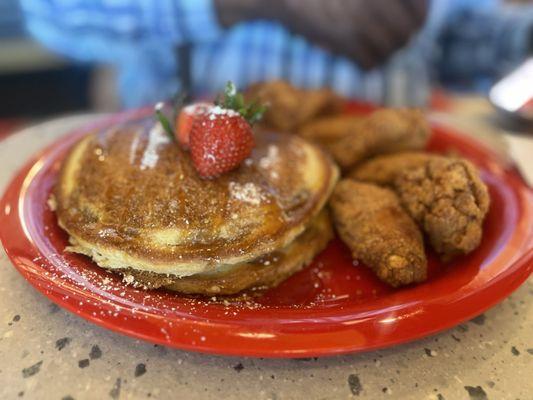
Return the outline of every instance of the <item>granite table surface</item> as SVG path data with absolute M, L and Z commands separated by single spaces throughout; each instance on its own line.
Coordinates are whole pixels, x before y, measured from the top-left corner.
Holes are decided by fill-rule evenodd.
M 322 358 L 277 360 L 214 356 L 171 349 L 126 337 L 96 326 L 56 306 L 30 286 L 11 265 L 4 252 L 0 249 L 0 399 L 64 399 L 295 399 L 476 399 L 533 399 L 533 281 L 532 277 L 506 300 L 470 321 L 425 339 L 388 349 L 360 354 Z M 13 135 L 0 142 L 0 188 L 2 192 L 14 172 L 37 150 L 74 127 L 78 126 L 94 116 L 75 116 L 49 122 Z

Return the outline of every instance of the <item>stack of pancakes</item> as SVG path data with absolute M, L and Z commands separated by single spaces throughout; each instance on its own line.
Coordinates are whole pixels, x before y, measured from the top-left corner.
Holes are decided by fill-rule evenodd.
M 296 136 L 262 132 L 256 132 L 256 146 L 251 155 L 238 169 L 214 179 L 203 179 L 198 176 L 188 153 L 166 135 L 159 124 L 149 118 L 116 126 L 106 131 L 91 133 L 76 144 L 64 162 L 53 196 L 53 200 L 60 226 L 68 232 L 71 244 L 69 250 L 90 256 L 100 267 L 122 273 L 126 282 L 149 288 L 163 287 L 185 293 L 214 294 L 232 294 L 250 288 L 274 286 L 310 262 L 332 237 L 332 229 L 324 207 L 338 178 L 338 171 L 334 164 L 319 148 Z

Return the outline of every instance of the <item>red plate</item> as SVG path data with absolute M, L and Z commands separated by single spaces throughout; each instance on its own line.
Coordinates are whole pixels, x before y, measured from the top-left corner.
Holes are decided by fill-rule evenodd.
M 54 214 L 48 209 L 46 202 L 66 151 L 89 127 L 58 140 L 27 164 L 9 185 L 0 205 L 0 210 L 4 215 L 0 230 L 0 236 L 7 253 L 17 269 L 32 285 L 57 304 L 103 327 L 138 338 L 178 348 L 219 354 L 274 357 L 302 357 L 329 355 L 381 348 L 423 337 L 453 326 L 482 312 L 507 296 L 529 277 L 533 263 L 533 196 L 514 168 L 507 165 L 486 147 L 468 138 L 441 127 L 435 127 L 429 149 L 433 151 L 455 150 L 481 167 L 483 180 L 489 185 L 492 203 L 485 225 L 483 242 L 475 252 L 448 265 L 440 265 L 430 253 L 430 277 L 426 283 L 396 291 L 381 283 L 363 266 L 354 266 L 344 245 L 336 240 L 307 268 L 256 300 L 223 303 L 218 299 L 194 299 L 163 291 L 142 291 L 126 286 L 114 275 L 99 268 L 86 257 L 63 252 L 68 236 L 57 226 Z M 152 111 L 144 110 L 115 117 L 90 127 L 103 128 L 123 120 L 144 116 Z

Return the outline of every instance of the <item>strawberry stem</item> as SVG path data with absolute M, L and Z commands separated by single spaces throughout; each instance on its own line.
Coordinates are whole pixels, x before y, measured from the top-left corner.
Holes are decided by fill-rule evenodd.
M 156 104 L 154 108 L 156 117 L 167 134 L 173 139 L 174 139 L 174 130 L 172 124 L 163 112 L 164 104 L 160 102 Z
M 232 81 L 228 81 L 224 90 L 223 95 L 218 97 L 215 104 L 227 109 L 231 109 L 238 112 L 241 116 L 247 120 L 250 125 L 252 125 L 262 119 L 263 115 L 266 110 L 266 107 L 256 101 L 246 104 L 242 93 L 238 92 Z
M 177 120 L 178 115 L 185 104 L 185 100 L 187 96 L 185 92 L 181 92 L 175 94 L 172 100 L 172 118 L 170 121 L 163 111 L 165 104 L 162 102 L 157 103 L 154 108 L 156 118 L 160 123 L 164 129 L 167 134 L 174 140 L 174 134 L 175 128 L 173 122 Z

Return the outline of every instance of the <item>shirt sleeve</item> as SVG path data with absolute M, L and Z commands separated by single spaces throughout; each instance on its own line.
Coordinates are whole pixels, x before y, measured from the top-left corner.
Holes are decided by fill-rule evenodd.
M 112 2 L 104 0 L 22 0 L 22 5 L 28 31 L 46 46 L 55 51 L 82 61 L 114 61 L 121 58 L 123 50 L 156 42 L 163 46 L 176 46 L 182 44 L 214 41 L 221 35 L 222 30 L 217 20 L 212 0 L 121 0 Z
M 222 34 L 222 30 L 218 23 L 212 0 L 26 0 L 22 0 L 22 6 L 25 16 L 27 30 L 40 42 L 53 51 L 81 62 L 113 64 L 118 72 L 118 87 L 123 107 L 132 108 L 147 105 L 168 98 L 181 89 L 178 74 L 176 49 L 179 45 L 209 43 L 218 40 Z

